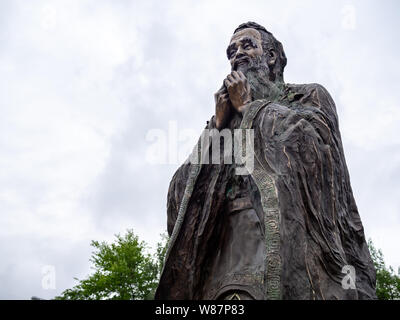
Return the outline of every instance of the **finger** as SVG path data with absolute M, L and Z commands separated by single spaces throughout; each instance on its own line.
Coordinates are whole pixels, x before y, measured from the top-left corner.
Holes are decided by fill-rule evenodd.
M 237 80 L 241 80 L 241 78 L 237 71 L 233 71 L 231 74 L 234 79 Z
M 223 84 L 221 88 L 214 94 L 214 98 L 217 99 L 220 95 L 227 94 L 227 90 L 225 84 Z
M 227 80 L 228 80 L 232 83 L 236 82 L 235 81 L 235 80 L 231 74 L 227 76 Z
M 225 79 L 224 82 L 225 86 L 228 87 L 232 85 L 231 81 L 229 79 Z
M 238 73 L 238 74 L 242 80 L 247 80 L 247 79 L 243 73 L 243 72 L 239 70 Z
M 229 98 L 229 94 L 227 92 L 226 94 L 218 95 L 220 96 L 216 97 L 216 100 L 219 101 L 224 101 L 228 99 Z
M 227 93 L 222 95 L 221 96 L 222 101 L 223 100 L 227 100 L 229 98 L 229 94 Z

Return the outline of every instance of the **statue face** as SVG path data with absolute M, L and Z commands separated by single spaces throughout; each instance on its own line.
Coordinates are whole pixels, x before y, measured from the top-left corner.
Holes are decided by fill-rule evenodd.
M 258 30 L 251 28 L 247 28 L 237 32 L 232 36 L 231 41 L 228 47 L 227 51 L 231 66 L 231 70 L 246 72 L 252 60 L 258 57 L 263 55 L 262 40 L 260 32 Z

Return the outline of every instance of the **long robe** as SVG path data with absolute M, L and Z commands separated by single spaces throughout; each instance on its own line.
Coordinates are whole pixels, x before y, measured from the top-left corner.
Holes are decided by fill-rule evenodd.
M 255 279 L 255 287 L 261 288 L 263 295 L 252 295 L 257 299 L 375 299 L 375 271 L 365 238 L 363 228 L 351 188 L 340 135 L 335 104 L 326 89 L 317 84 L 297 85 L 286 84 L 285 94 L 272 102 L 265 99 L 259 99 L 249 104 L 240 123 L 241 129 L 254 129 L 254 169 L 249 176 L 252 185 L 257 187 L 253 194 L 253 205 L 262 215 L 264 252 L 243 251 L 244 255 L 262 255 L 265 262 L 262 276 Z M 197 164 L 185 163 L 175 173 L 169 186 L 167 210 L 168 229 L 171 239 L 159 285 L 156 292 L 156 299 L 203 299 L 216 298 L 211 293 L 210 280 L 221 276 L 212 273 L 220 248 L 220 238 L 226 224 L 225 210 L 229 173 L 225 164 Z M 248 239 L 248 230 L 241 235 L 244 244 Z M 214 116 L 206 128 L 215 128 Z M 350 279 L 348 272 L 352 267 L 355 272 Z M 355 290 L 350 284 L 354 280 Z

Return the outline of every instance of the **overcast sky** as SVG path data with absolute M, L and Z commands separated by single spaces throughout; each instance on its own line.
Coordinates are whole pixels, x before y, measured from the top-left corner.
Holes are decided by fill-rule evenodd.
M 399 23 L 400 6 L 397 1 L 293 1 L 114 1 L 97 0 L 33 1 L 1 0 L 0 8 L 0 299 L 28 299 L 34 295 L 49 299 L 76 284 L 73 277 L 84 278 L 89 272 L 90 240 L 112 240 L 116 234 L 131 228 L 153 247 L 166 227 L 166 195 L 170 179 L 179 165 L 177 159 L 169 164 L 153 164 L 147 156 L 153 145 L 150 132 L 164 132 L 169 139 L 177 128 L 180 152 L 193 143 L 184 132 L 199 133 L 214 112 L 213 96 L 230 70 L 225 51 L 234 30 L 239 24 L 251 20 L 262 24 L 282 42 L 288 59 L 284 80 L 290 83 L 320 83 L 330 92 L 337 105 L 340 127 L 353 190 L 367 237 L 382 249 L 387 263 L 397 268 L 400 264 L 399 236 L 400 226 L 400 99 Z M 43 285 L 43 278 L 55 270 L 55 287 Z M 166 160 L 174 160 L 169 147 L 165 151 Z

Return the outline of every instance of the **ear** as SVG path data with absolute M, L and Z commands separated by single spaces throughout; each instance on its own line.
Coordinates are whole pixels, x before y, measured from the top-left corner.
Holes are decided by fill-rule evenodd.
M 276 63 L 277 58 L 277 54 L 274 49 L 269 49 L 268 54 L 268 62 L 267 60 L 268 65 L 270 68 L 270 70 L 272 70 Z
M 276 77 L 275 71 L 275 67 L 277 60 L 277 54 L 274 49 L 269 49 L 268 52 L 268 58 L 267 62 L 269 70 L 269 80 L 271 81 L 275 81 Z

